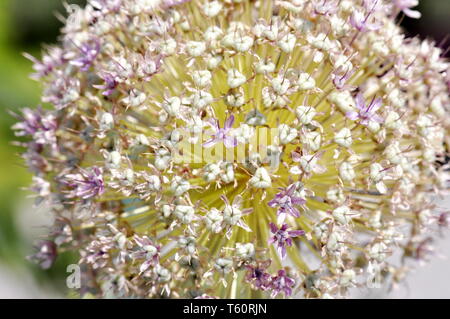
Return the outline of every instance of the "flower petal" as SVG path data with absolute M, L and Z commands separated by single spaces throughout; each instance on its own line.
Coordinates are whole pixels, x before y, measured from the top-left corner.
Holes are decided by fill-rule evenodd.
M 226 121 L 225 120 L 224 129 L 226 130 L 230 129 L 233 125 L 235 118 L 234 120 L 234 115 L 230 115 L 232 116 L 228 117 Z
M 355 99 L 357 108 L 361 110 L 365 109 L 365 102 L 364 97 L 362 93 L 358 93 Z
M 272 233 L 276 233 L 278 230 L 277 226 L 273 223 L 272 222 L 269 224 L 270 230 Z
M 349 118 L 349 119 L 354 121 L 358 119 L 359 117 L 359 113 L 354 111 L 350 111 L 346 113 L 346 117 Z
M 414 19 L 420 19 L 422 15 L 419 11 L 408 9 L 410 8 L 407 8 L 403 10 L 403 13 L 407 16 Z
M 217 143 L 218 143 L 219 140 L 215 137 L 207 141 L 203 144 L 203 147 L 208 148 L 212 147 L 213 146 Z
M 237 138 L 233 136 L 226 136 L 224 140 L 224 144 L 226 148 L 231 148 L 236 147 L 238 143 L 237 142 Z

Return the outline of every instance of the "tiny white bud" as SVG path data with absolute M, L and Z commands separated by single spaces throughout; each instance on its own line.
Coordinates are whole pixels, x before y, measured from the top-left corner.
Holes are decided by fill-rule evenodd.
M 227 82 L 230 88 L 236 88 L 244 84 L 246 81 L 247 80 L 243 74 L 241 73 L 236 69 L 229 69 L 227 73 L 228 78 Z
M 271 73 L 275 71 L 276 67 L 274 63 L 269 60 L 261 60 L 255 64 L 255 69 L 256 73 L 261 74 L 267 73 Z
M 349 148 L 353 143 L 352 136 L 350 129 L 346 128 L 343 128 L 335 134 L 334 140 L 338 145 Z
M 281 49 L 282 51 L 286 53 L 290 53 L 294 50 L 296 42 L 296 37 L 294 34 L 290 33 L 289 33 L 284 36 L 278 41 L 278 45 Z
M 243 90 L 240 90 L 236 91 L 232 91 L 228 93 L 225 97 L 225 100 L 226 104 L 232 107 L 238 107 L 236 108 L 242 107 L 245 103 L 245 99 L 244 92 Z
M 199 109 L 203 109 L 210 105 L 213 101 L 214 100 L 212 96 L 209 92 L 199 90 L 194 93 L 191 97 L 191 103 L 194 108 Z
M 340 280 L 340 284 L 344 287 L 346 287 L 354 285 L 355 283 L 356 274 L 354 270 L 352 269 L 346 269 L 341 275 Z
M 316 86 L 315 80 L 314 79 L 310 74 L 306 73 L 300 73 L 297 80 L 297 84 L 299 89 L 302 90 L 310 90 L 315 88 Z
M 254 42 L 253 38 L 252 38 L 248 36 L 242 36 L 244 37 L 237 36 L 234 41 L 232 47 L 237 51 L 241 52 L 245 52 L 249 51 L 251 47 L 252 47 Z
M 218 67 L 220 63 L 221 63 L 223 59 L 221 55 L 216 55 L 214 56 L 209 56 L 207 59 L 207 65 L 208 69 L 212 70 Z
M 220 173 L 220 169 L 219 165 L 215 164 L 207 164 L 204 169 L 204 173 L 203 178 L 206 180 L 204 181 L 210 182 L 214 181 Z
M 332 214 L 335 219 L 340 223 L 345 225 L 347 224 L 351 221 L 353 213 L 349 207 L 345 206 L 341 206 L 333 210 Z
M 190 188 L 190 183 L 179 176 L 175 176 L 171 184 L 171 189 L 175 196 L 179 196 L 183 194 L 189 190 Z
M 205 15 L 211 18 L 217 16 L 221 10 L 222 8 L 222 4 L 218 1 L 212 1 L 210 2 L 206 2 L 203 6 L 203 11 Z
M 147 177 L 148 189 L 151 191 L 159 191 L 161 188 L 161 181 L 159 177 L 155 175 L 152 175 Z
M 379 262 L 383 262 L 387 257 L 388 253 L 388 249 L 387 245 L 383 242 L 377 242 L 372 245 L 371 246 L 368 253 L 370 257 L 374 259 Z
M 278 127 L 279 135 L 279 139 L 281 144 L 288 144 L 294 140 L 298 135 L 298 133 L 297 129 L 293 128 L 286 124 L 280 124 Z
M 194 83 L 199 87 L 205 87 L 211 85 L 211 77 L 212 77 L 210 72 L 206 70 L 202 70 L 198 71 L 194 71 L 193 75 L 192 75 Z
M 205 40 L 209 42 L 217 40 L 223 33 L 222 29 L 216 26 L 211 26 L 204 32 L 204 36 Z
M 193 207 L 192 206 L 182 205 L 177 205 L 174 211 L 174 215 L 179 219 L 181 223 L 186 224 L 190 224 L 193 220 L 195 216 L 195 211 Z
M 224 210 L 223 211 L 223 221 L 227 224 L 231 225 L 235 225 L 241 220 L 242 214 L 241 210 L 238 208 L 234 206 L 226 205 Z
M 400 164 L 402 160 L 403 156 L 401 150 L 400 150 L 398 142 L 394 142 L 389 145 L 388 145 L 384 151 L 384 154 L 389 161 L 394 164 Z
M 205 215 L 204 219 L 206 226 L 207 229 L 213 231 L 211 232 L 217 233 L 221 231 L 222 230 L 223 214 L 218 210 L 214 208 L 213 208 Z
M 229 273 L 232 270 L 233 262 L 231 259 L 225 258 L 219 258 L 215 261 L 215 265 L 214 266 L 220 273 L 225 274 Z
M 356 174 L 352 165 L 348 162 L 344 162 L 340 165 L 339 170 L 339 174 L 343 181 L 352 181 L 356 176 Z
M 177 42 L 172 38 L 166 38 L 168 39 L 164 39 L 160 44 L 160 45 L 159 49 L 161 53 L 167 56 L 172 55 L 176 52 L 177 44 Z
M 392 129 L 398 129 L 401 125 L 400 116 L 397 112 L 393 111 L 390 111 L 387 115 L 385 119 L 384 124 L 387 128 Z
M 378 210 L 374 212 L 369 216 L 368 224 L 370 224 L 368 225 L 376 229 L 380 228 L 382 225 L 381 220 L 382 212 Z
M 107 160 L 107 165 L 112 168 L 116 168 L 120 167 L 121 159 L 121 154 L 117 151 L 113 151 L 109 153 L 108 152 L 106 162 Z
M 309 106 L 298 106 L 296 109 L 296 115 L 298 119 L 301 123 L 305 125 L 310 124 L 317 113 L 315 109 L 313 107 Z
M 251 243 L 242 244 L 240 243 L 236 243 L 235 250 L 236 248 L 236 255 L 241 258 L 246 259 L 253 257 L 255 253 L 255 249 L 253 244 Z
M 186 45 L 187 53 L 193 57 L 197 57 L 203 54 L 206 49 L 206 45 L 204 42 L 194 41 L 189 41 Z
M 271 84 L 273 89 L 277 94 L 282 95 L 286 94 L 289 89 L 291 85 L 290 81 L 282 76 L 284 75 L 279 75 L 279 76 L 273 79 L 272 78 Z
M 163 109 L 171 116 L 173 117 L 177 117 L 179 114 L 181 107 L 181 99 L 178 97 L 171 97 L 164 102 L 162 104 Z
M 351 111 L 355 110 L 356 106 L 355 102 L 349 91 L 345 91 L 339 92 L 340 91 L 336 91 L 331 93 L 328 97 L 328 101 L 337 106 L 341 112 L 345 113 Z
M 370 178 L 376 183 L 382 180 L 385 176 L 386 175 L 383 167 L 378 163 L 372 163 L 370 166 Z
M 266 169 L 262 167 L 259 167 L 255 172 L 254 176 L 249 180 L 249 183 L 252 187 L 257 188 L 267 188 L 271 187 L 272 183 L 270 176 Z
M 131 90 L 128 96 L 122 99 L 122 102 L 127 105 L 131 107 L 137 107 L 142 105 L 146 99 L 147 97 L 145 93 L 140 91 L 136 89 L 132 89 L 134 90 Z
M 314 152 L 319 150 L 321 145 L 322 138 L 320 132 L 313 131 L 311 132 L 307 132 L 301 135 L 301 141 L 306 148 Z
M 342 189 L 340 188 L 332 188 L 327 191 L 326 196 L 327 200 L 328 200 L 335 203 L 343 203 L 345 200 L 345 195 Z
M 221 179 L 224 183 L 230 183 L 235 180 L 234 168 L 232 164 L 230 163 L 224 163 L 222 166 L 223 171 L 220 175 Z
M 112 114 L 106 112 L 102 114 L 100 120 L 100 130 L 109 130 L 113 128 L 114 126 L 114 118 Z

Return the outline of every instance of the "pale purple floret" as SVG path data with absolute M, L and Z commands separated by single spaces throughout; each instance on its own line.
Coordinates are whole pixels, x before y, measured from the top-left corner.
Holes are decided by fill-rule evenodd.
M 139 62 L 138 71 L 145 81 L 149 81 L 154 75 L 160 72 L 163 64 L 163 56 L 161 56 L 161 55 L 154 57 L 148 50 L 144 56 L 139 55 L 137 59 L 138 64 Z
M 17 130 L 16 135 L 19 136 L 23 136 L 28 135 L 33 136 L 37 132 L 43 127 L 42 118 L 40 110 L 35 111 L 25 107 L 22 111 L 23 114 L 22 121 L 14 125 L 13 129 Z
M 357 87 L 350 85 L 348 85 L 347 82 L 353 75 L 356 71 L 356 69 L 348 70 L 344 71 L 343 67 L 341 66 L 335 70 L 332 74 L 332 79 L 333 83 L 337 89 L 341 91 L 348 90 L 352 91 Z
M 383 2 L 382 0 L 363 0 L 363 7 L 368 11 L 372 12 L 372 13 L 385 11 L 387 8 L 387 7 Z
M 57 110 L 61 110 L 77 100 L 79 98 L 81 91 L 81 83 L 78 78 L 69 76 L 60 70 L 55 70 L 53 73 L 52 80 L 51 84 L 46 87 L 43 92 L 42 101 L 46 103 L 50 103 L 54 105 Z
M 372 31 L 376 31 L 382 27 L 382 24 L 376 21 L 372 22 L 370 22 L 370 18 L 373 12 L 371 11 L 370 11 L 366 14 L 360 11 L 355 10 L 353 14 L 351 15 L 350 20 L 350 24 L 360 32 Z
M 84 199 L 88 199 L 103 194 L 105 190 L 102 172 L 101 168 L 97 167 L 93 167 L 87 170 L 80 168 L 80 173 L 76 174 L 68 174 L 64 179 L 64 183 L 73 189 L 69 194 L 70 197 L 78 197 Z
M 279 254 L 281 255 L 282 259 L 284 259 L 286 255 L 286 246 L 292 246 L 293 242 L 292 243 L 292 238 L 304 235 L 306 233 L 302 230 L 288 231 L 288 224 L 283 224 L 280 229 L 273 223 L 269 223 L 270 230 L 274 235 L 269 239 L 268 243 L 275 245 Z
M 100 90 L 103 90 L 102 95 L 106 96 L 110 96 L 115 90 L 118 85 L 118 77 L 117 77 L 110 73 L 105 72 L 100 74 L 100 76 L 104 81 L 105 83 L 101 85 L 94 85 L 92 86 Z
M 272 298 L 279 294 L 280 293 L 284 293 L 286 297 L 292 295 L 292 288 L 293 288 L 295 284 L 295 280 L 287 276 L 286 271 L 284 270 L 279 270 L 277 275 L 272 278 L 271 286 L 272 292 L 271 296 Z
M 303 198 L 295 196 L 296 185 L 292 184 L 286 188 L 279 188 L 280 192 L 276 194 L 272 200 L 268 202 L 269 207 L 273 208 L 277 207 L 278 222 L 279 224 L 283 223 L 285 219 L 287 214 L 288 214 L 296 218 L 300 217 L 300 212 L 295 206 L 303 205 L 306 201 Z
M 413 10 L 410 8 L 415 7 L 419 4 L 419 0 L 394 0 L 394 5 L 407 16 L 414 19 L 418 19 L 421 18 L 421 14 L 419 11 Z
M 440 214 L 439 215 L 437 219 L 438 225 L 442 227 L 449 228 L 450 226 L 450 212 L 444 212 Z
M 346 117 L 352 120 L 359 120 L 360 124 L 364 125 L 368 125 L 370 121 L 381 123 L 383 122 L 383 118 L 376 114 L 377 110 L 381 107 L 382 103 L 382 99 L 378 98 L 377 99 L 373 98 L 371 102 L 367 106 L 364 99 L 363 94 L 359 93 L 356 97 L 356 103 L 357 111 L 350 111 L 346 113 Z
M 137 259 L 144 260 L 140 267 L 140 273 L 145 272 L 150 266 L 154 266 L 158 264 L 159 260 L 160 246 L 155 245 L 151 239 L 146 236 L 140 237 L 135 235 L 134 239 L 140 249 L 132 253 L 132 258 Z
M 43 269 L 49 269 L 53 264 L 57 257 L 57 249 L 56 245 L 53 241 L 47 240 L 40 241 L 34 248 L 38 251 L 33 255 L 29 256 L 28 259 L 36 263 Z
M 430 258 L 435 252 L 435 250 L 432 244 L 433 242 L 433 238 L 429 237 L 428 237 L 418 243 L 413 252 L 415 258 L 419 260 L 426 260 Z
M 80 54 L 78 58 L 71 61 L 69 63 L 73 65 L 79 67 L 82 72 L 86 71 L 90 68 L 100 51 L 100 42 L 97 40 L 92 43 L 85 43 L 79 48 Z
M 56 148 L 56 135 L 57 123 L 56 119 L 54 115 L 50 113 L 45 113 L 42 108 L 38 108 L 37 110 L 33 110 L 25 107 L 22 111 L 22 117 L 17 116 L 21 121 L 16 124 L 12 127 L 16 132 L 16 136 L 24 136 L 28 135 L 33 138 L 33 142 L 39 145 L 49 145 Z
M 79 263 L 86 263 L 92 265 L 93 269 L 100 269 L 104 267 L 109 263 L 111 255 L 111 251 L 115 248 L 115 244 L 114 240 L 110 237 L 100 236 L 100 237 L 90 242 L 86 248 L 81 253 L 82 258 Z
M 31 55 L 24 52 L 24 56 L 28 59 L 33 62 L 33 68 L 35 72 L 30 77 L 37 80 L 48 75 L 56 68 L 64 64 L 66 61 L 64 57 L 64 51 L 60 48 L 50 48 L 47 54 L 43 56 L 42 61 L 40 61 Z
M 224 128 L 220 128 L 219 123 L 217 119 L 212 119 L 210 122 L 213 128 L 214 132 L 212 133 L 213 137 L 202 145 L 207 148 L 211 147 L 218 143 L 222 141 L 227 149 L 229 148 L 237 146 L 237 138 L 231 135 L 233 123 L 234 123 L 234 116 L 232 115 L 225 120 Z
M 244 266 L 247 270 L 246 276 L 245 278 L 247 282 L 252 283 L 255 288 L 259 289 L 264 291 L 270 288 L 271 283 L 271 279 L 272 279 L 270 274 L 265 271 L 270 265 L 270 260 L 259 263 L 257 266 L 249 265 Z
M 323 15 L 331 15 L 337 12 L 338 8 L 338 2 L 337 2 L 333 0 L 324 0 L 314 5 L 314 10 L 316 14 Z
M 39 145 L 35 143 L 29 143 L 29 148 L 22 156 L 30 170 L 37 174 L 40 173 L 44 172 L 48 167 L 48 161 L 40 153 L 42 150 L 42 145 Z

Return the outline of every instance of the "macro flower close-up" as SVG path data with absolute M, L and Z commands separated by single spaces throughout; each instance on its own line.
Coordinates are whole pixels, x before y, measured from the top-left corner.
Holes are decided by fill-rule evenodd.
M 35 205 L 49 211 L 53 223 L 42 238 L 37 238 L 36 251 L 29 258 L 48 270 L 61 253 L 73 253 L 80 274 L 77 298 L 349 298 L 354 289 L 401 286 L 407 274 L 433 254 L 433 238 L 442 237 L 449 226 L 450 213 L 438 203 L 449 191 L 450 103 L 450 66 L 445 50 L 432 40 L 406 36 L 399 19 L 421 19 L 417 0 L 88 0 L 86 6 L 67 5 L 58 44 L 44 47 L 41 59 L 25 54 L 34 64 L 32 77 L 41 85 L 41 104 L 14 112 L 17 123 L 12 127 L 21 148 L 22 163 L 31 171 Z

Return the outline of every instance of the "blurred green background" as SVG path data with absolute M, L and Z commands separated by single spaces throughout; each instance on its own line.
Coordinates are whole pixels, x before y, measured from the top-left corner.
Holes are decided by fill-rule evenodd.
M 36 284 L 42 284 L 51 281 L 58 291 L 63 287 L 66 266 L 70 261 L 70 256 L 62 256 L 58 261 L 54 269 L 44 271 L 24 258 L 32 252 L 32 239 L 30 234 L 38 233 L 44 223 L 32 208 L 32 199 L 28 197 L 29 193 L 24 188 L 31 182 L 31 177 L 19 155 L 21 149 L 11 144 L 16 139 L 11 129 L 16 120 L 8 112 L 16 112 L 24 106 L 34 107 L 40 103 L 40 84 L 28 78 L 32 70 L 32 63 L 21 55 L 24 51 L 40 58 L 42 45 L 56 43 L 61 23 L 56 17 L 56 13 L 65 13 L 62 0 L 0 0 L 0 164 L 0 266 L 0 270 L 13 269 L 20 276 L 28 272 L 36 280 Z M 71 3 L 84 4 L 83 0 L 69 0 L 65 3 Z M 2 286 L 2 277 L 0 273 L 0 286 Z
M 15 138 L 10 128 L 16 120 L 7 111 L 15 111 L 24 106 L 34 107 L 39 104 L 40 86 L 38 82 L 32 81 L 28 77 L 32 70 L 32 64 L 22 56 L 22 52 L 27 52 L 39 58 L 42 44 L 56 43 L 61 23 L 56 17 L 57 12 L 64 14 L 65 11 L 61 0 L 0 0 L 0 163 L 0 232 L 0 270 L 7 268 L 19 272 L 31 273 L 31 277 L 39 284 L 51 282 L 52 288 L 56 287 L 57 291 L 63 287 L 65 272 L 65 266 L 70 262 L 71 256 L 64 256 L 59 258 L 55 269 L 45 271 L 41 270 L 36 266 L 24 259 L 31 251 L 33 228 L 40 226 L 38 217 L 31 207 L 32 199 L 26 199 L 28 194 L 23 188 L 27 186 L 31 179 L 18 154 L 20 149 L 10 144 Z M 450 32 L 450 0 L 422 0 L 419 8 L 423 14 L 423 18 L 419 20 L 404 19 L 402 22 L 410 36 L 419 34 L 423 37 L 433 37 L 439 44 Z M 85 0 L 66 0 L 67 3 L 83 4 Z M 0 287 L 3 281 L 0 273 Z M 447 42 L 443 47 L 449 47 Z

